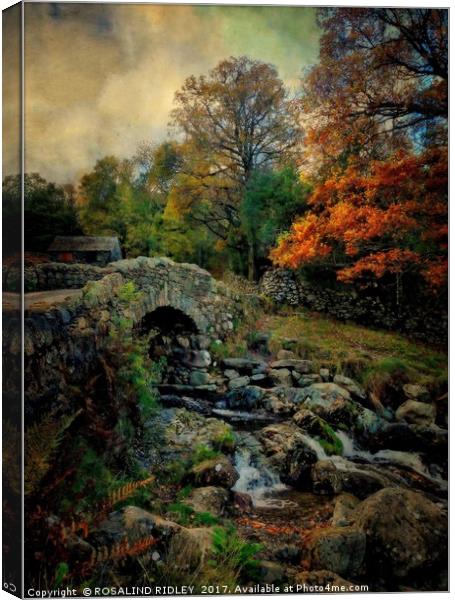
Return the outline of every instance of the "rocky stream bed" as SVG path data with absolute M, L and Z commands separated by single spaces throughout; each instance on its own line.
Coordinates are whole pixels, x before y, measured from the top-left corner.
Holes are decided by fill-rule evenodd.
M 173 471 L 199 449 L 210 449 L 214 453 L 193 464 L 180 478 L 187 492 L 179 501 L 195 515 L 207 514 L 234 524 L 239 534 L 248 541 L 261 543 L 259 580 L 262 584 L 367 585 L 370 591 L 423 590 L 446 590 L 447 586 L 447 434 L 445 413 L 425 387 L 411 383 L 405 384 L 389 406 L 370 396 L 357 382 L 326 367 L 320 368 L 282 348 L 274 357 L 259 347 L 249 358 L 237 357 L 214 358 L 204 337 L 194 335 L 167 341 L 168 368 L 159 387 L 162 409 L 150 426 L 162 436 L 161 446 L 151 454 L 139 449 L 143 465 L 152 471 L 163 464 Z M 178 523 L 166 505 L 176 500 L 167 487 L 160 514 L 130 506 L 110 515 L 97 531 L 98 541 L 113 541 L 135 526 L 160 540 L 153 557 L 157 569 L 164 557 L 172 556 L 182 582 L 189 582 L 201 564 L 211 543 L 211 527 L 206 524 Z

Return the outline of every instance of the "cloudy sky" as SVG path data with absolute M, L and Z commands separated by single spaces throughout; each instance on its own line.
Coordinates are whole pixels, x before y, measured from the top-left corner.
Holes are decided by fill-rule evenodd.
M 27 4 L 25 20 L 26 66 L 26 171 L 37 171 L 47 178 L 58 182 L 77 181 L 81 174 L 91 168 L 97 159 L 108 154 L 124 157 L 131 156 L 140 142 L 146 140 L 158 142 L 165 138 L 174 94 L 187 76 L 207 73 L 220 60 L 229 56 L 247 55 L 274 64 L 287 84 L 296 91 L 303 68 L 317 60 L 319 36 L 312 8 L 197 6 L 70 4 Z

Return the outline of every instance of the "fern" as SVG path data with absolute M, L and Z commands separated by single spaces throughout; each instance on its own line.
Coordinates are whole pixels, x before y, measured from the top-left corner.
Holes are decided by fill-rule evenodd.
M 118 503 L 126 499 L 132 495 L 135 491 L 141 488 L 145 487 L 155 480 L 155 476 L 151 476 L 147 478 L 139 481 L 133 482 L 129 482 L 117 489 L 111 492 L 106 500 L 102 505 L 102 509 L 106 510 Z
M 81 411 L 79 411 L 73 415 L 56 418 L 52 412 L 45 414 L 40 421 L 28 427 L 25 433 L 25 457 L 24 490 L 26 496 L 33 494 L 37 489 L 40 483 L 50 469 L 52 460 L 62 441 L 64 434 Z
M 99 563 L 112 562 L 119 562 L 124 560 L 129 557 L 137 556 L 143 553 L 158 542 L 153 536 L 147 536 L 147 537 L 139 539 L 133 542 L 125 539 L 110 548 L 104 546 L 94 551 L 89 562 L 90 566 L 92 567 Z

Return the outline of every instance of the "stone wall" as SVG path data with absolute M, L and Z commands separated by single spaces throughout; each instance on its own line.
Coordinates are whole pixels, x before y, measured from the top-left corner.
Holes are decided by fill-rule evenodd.
M 110 266 L 102 267 L 96 265 L 54 262 L 49 262 L 25 267 L 24 280 L 24 287 L 26 292 L 53 290 L 56 289 L 75 289 L 83 287 L 90 281 L 97 280 L 110 273 L 115 272 Z M 3 267 L 2 271 L 3 285 L 4 290 L 14 289 L 15 282 L 20 278 L 20 270 L 16 267 Z
M 108 266 L 109 273 L 97 281 L 90 282 L 85 286 L 81 297 L 43 312 L 28 311 L 25 316 L 25 333 L 24 340 L 25 362 L 26 408 L 31 413 L 37 405 L 53 403 L 63 393 L 69 381 L 73 386 L 84 381 L 93 370 L 104 347 L 116 320 L 123 317 L 129 320 L 133 328 L 158 307 L 168 306 L 181 311 L 193 320 L 199 333 L 211 339 L 223 339 L 233 330 L 233 322 L 242 312 L 241 299 L 221 283 L 214 280 L 208 272 L 194 265 L 174 263 L 171 259 L 159 258 L 138 258 L 119 261 Z M 126 303 L 120 298 L 124 284 L 132 280 L 141 294 L 139 298 Z M 4 352 L 20 353 L 20 340 L 12 339 L 4 349 Z
M 446 313 L 441 309 L 437 309 L 429 303 L 402 307 L 398 311 L 395 305 L 386 303 L 375 293 L 371 289 L 362 293 L 348 288 L 340 290 L 327 287 L 318 287 L 296 276 L 294 272 L 284 269 L 271 269 L 264 274 L 259 287 L 263 293 L 277 303 L 295 306 L 303 306 L 315 311 L 325 313 L 344 321 L 352 321 L 362 324 L 393 330 L 400 331 L 418 338 L 435 343 L 446 343 L 448 320 Z

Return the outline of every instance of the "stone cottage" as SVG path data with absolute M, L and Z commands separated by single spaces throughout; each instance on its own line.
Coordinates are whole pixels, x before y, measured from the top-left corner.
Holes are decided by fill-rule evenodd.
M 122 259 L 122 255 L 118 237 L 96 236 L 56 236 L 48 249 L 48 252 L 52 261 L 70 263 L 86 263 L 104 266 L 111 262 Z

